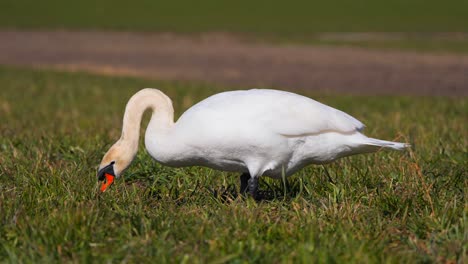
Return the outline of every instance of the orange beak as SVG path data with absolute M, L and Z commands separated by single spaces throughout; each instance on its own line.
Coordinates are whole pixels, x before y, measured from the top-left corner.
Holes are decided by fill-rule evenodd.
M 101 192 L 105 192 L 107 188 L 111 185 L 112 185 L 112 184 L 114 180 L 114 176 L 108 173 L 105 173 L 105 179 L 102 184 L 100 190 Z

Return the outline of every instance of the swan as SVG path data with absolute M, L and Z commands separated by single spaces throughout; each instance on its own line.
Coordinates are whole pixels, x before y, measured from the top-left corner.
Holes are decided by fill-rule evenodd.
M 147 109 L 151 109 L 152 115 L 145 134 L 145 145 L 148 152 L 156 161 L 164 165 L 175 167 L 188 166 L 204 166 L 219 170 L 242 173 L 240 191 L 244 193 L 249 192 L 252 197 L 257 198 L 258 178 L 263 175 L 275 178 L 290 175 L 310 164 L 325 164 L 349 155 L 374 152 L 382 148 L 401 150 L 407 148 L 410 144 L 381 140 L 367 137 L 361 133 L 364 127 L 362 123 L 350 115 L 309 98 L 294 93 L 276 90 L 260 89 L 229 91 L 216 94 L 196 104 L 181 115 L 177 122 L 174 122 L 174 111 L 171 99 L 162 92 L 156 89 L 147 88 L 139 91 L 130 98 L 125 109 L 121 138 L 105 154 L 99 166 L 97 177 L 102 183 L 100 190 L 104 192 L 124 171 L 131 163 L 137 153 L 142 115 Z

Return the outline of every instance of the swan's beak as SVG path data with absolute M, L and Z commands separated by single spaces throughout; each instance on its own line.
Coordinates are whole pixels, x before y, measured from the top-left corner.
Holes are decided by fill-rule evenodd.
M 101 192 L 105 192 L 109 186 L 113 183 L 115 176 L 113 168 L 113 164 L 111 164 L 107 166 L 98 171 L 97 178 L 98 176 L 98 181 L 103 181 L 102 186 L 101 184 L 100 190 Z
M 102 184 L 100 190 L 101 192 L 105 192 L 108 187 L 113 183 L 115 177 L 113 175 L 109 174 L 106 173 L 105 175 L 105 179 Z

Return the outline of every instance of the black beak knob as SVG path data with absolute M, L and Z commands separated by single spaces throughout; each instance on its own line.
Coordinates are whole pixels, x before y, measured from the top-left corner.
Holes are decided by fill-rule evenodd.
M 113 160 L 110 164 L 104 167 L 98 171 L 97 175 L 98 181 L 102 181 L 105 180 L 105 174 L 109 174 L 113 176 L 115 176 L 113 165 L 116 163 Z

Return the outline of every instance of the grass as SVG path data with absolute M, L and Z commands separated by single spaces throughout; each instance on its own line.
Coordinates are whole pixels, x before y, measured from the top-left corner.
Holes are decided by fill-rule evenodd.
M 205 84 L 161 82 L 138 79 L 18 69 L 0 68 L 0 258 L 7 262 L 137 262 L 225 263 L 308 262 L 362 263 L 467 262 L 467 166 L 467 98 L 399 97 L 367 97 L 306 94 L 348 112 L 368 124 L 366 133 L 379 138 L 409 141 L 414 145 L 411 151 L 403 153 L 383 152 L 346 158 L 327 166 L 311 166 L 288 179 L 288 188 L 283 188 L 283 182 L 267 179 L 261 180 L 260 189 L 271 191 L 274 198 L 259 203 L 232 195 L 233 189 L 238 188 L 238 175 L 198 167 L 177 169 L 164 167 L 154 162 L 142 148 L 123 179 L 117 181 L 107 193 L 97 197 L 96 168 L 106 150 L 119 136 L 124 105 L 132 94 L 142 87 L 158 87 L 174 99 L 177 115 L 199 100 L 229 87 L 213 87 Z
M 233 2 L 223 2 L 208 0 L 193 2 L 138 0 L 130 2 L 122 0 L 102 0 L 98 1 L 86 0 L 69 2 L 54 0 L 39 1 L 27 0 L 3 0 L 0 6 L 0 23 L 1 27 L 38 28 L 57 28 L 131 30 L 139 30 L 189 32 L 222 31 L 259 33 L 304 34 L 318 32 L 449 32 L 468 31 L 468 3 L 464 0 L 451 0 L 443 2 L 434 0 L 395 0 L 391 1 L 377 0 L 342 0 L 314 1 L 298 0 L 290 2 L 280 1 L 253 1 L 241 0 Z
M 193 2 L 140 0 L 130 2 L 122 0 L 99 0 L 66 1 L 50 0 L 41 1 L 25 0 L 3 0 L 0 4 L 0 28 L 30 30 L 44 29 L 142 31 L 173 32 L 179 33 L 228 32 L 247 37 L 252 36 L 261 40 L 275 40 L 280 42 L 308 44 L 354 46 L 368 48 L 419 51 L 468 53 L 468 1 L 462 0 L 437 1 L 433 0 L 394 0 L 390 1 L 378 0 L 339 0 L 319 1 L 297 0 L 292 2 L 278 1 L 249 1 L 243 0 L 228 2 L 205 0 Z M 355 39 L 329 39 L 316 36 L 328 32 L 372 32 L 401 33 L 399 38 Z M 436 35 L 441 32 L 451 33 L 442 38 Z

